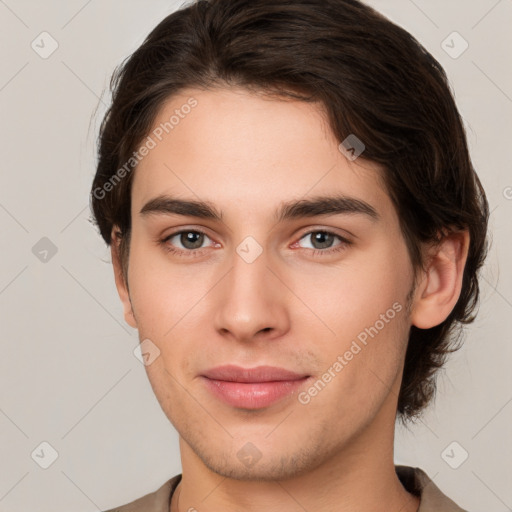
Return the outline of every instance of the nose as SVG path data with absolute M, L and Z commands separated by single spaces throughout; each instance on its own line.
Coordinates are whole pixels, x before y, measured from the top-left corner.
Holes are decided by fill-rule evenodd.
M 216 288 L 215 304 L 217 309 L 215 313 L 215 328 L 221 335 L 241 341 L 254 341 L 258 339 L 263 339 L 267 340 L 280 337 L 290 328 L 290 317 L 287 301 L 291 293 L 276 275 L 280 272 L 272 262 L 267 251 L 263 250 L 253 261 L 242 253 L 233 252 L 231 269 Z

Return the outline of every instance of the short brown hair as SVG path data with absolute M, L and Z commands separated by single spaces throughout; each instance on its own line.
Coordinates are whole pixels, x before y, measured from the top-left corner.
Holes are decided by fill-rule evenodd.
M 455 328 L 472 321 L 479 294 L 477 272 L 483 263 L 487 250 L 488 202 L 469 155 L 465 131 L 443 68 L 412 35 L 366 5 L 356 0 L 199 0 L 167 16 L 147 37 L 141 46 L 115 70 L 111 80 L 112 102 L 102 122 L 98 143 L 99 158 L 91 192 L 91 208 L 103 239 L 110 245 L 113 225 L 119 226 L 120 252 L 125 277 L 129 258 L 131 187 L 134 172 L 124 172 L 122 179 L 112 182 L 148 133 L 163 102 L 188 87 L 207 89 L 234 85 L 280 97 L 319 102 L 325 107 L 332 131 L 340 142 L 352 134 L 365 143 L 364 158 L 383 165 L 386 186 L 396 208 L 413 267 L 423 266 L 421 244 L 439 241 L 439 237 L 458 229 L 469 230 L 470 241 L 461 294 L 453 310 L 444 322 L 430 329 L 411 328 L 398 404 L 398 414 L 402 420 L 413 420 L 433 397 L 436 389 L 434 374 L 444 363 L 447 353 L 458 349 Z

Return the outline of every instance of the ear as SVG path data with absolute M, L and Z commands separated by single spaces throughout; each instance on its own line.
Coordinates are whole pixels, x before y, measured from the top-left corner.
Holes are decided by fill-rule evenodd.
M 411 323 L 420 329 L 427 329 L 439 325 L 448 317 L 457 302 L 461 292 L 463 275 L 469 247 L 469 231 L 459 231 L 445 235 L 441 243 L 431 248 L 427 257 L 428 264 L 426 270 L 422 270 L 419 284 L 415 291 L 411 312 Z
M 122 268 L 119 250 L 120 236 L 120 231 L 118 227 L 114 226 L 111 233 L 111 255 L 115 279 L 116 287 L 120 298 L 123 305 L 125 321 L 132 327 L 136 329 L 137 325 L 131 304 L 127 282 L 127 276 L 124 275 Z

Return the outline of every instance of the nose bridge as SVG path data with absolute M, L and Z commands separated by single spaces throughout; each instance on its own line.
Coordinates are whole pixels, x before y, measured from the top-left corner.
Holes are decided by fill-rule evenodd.
M 260 288 L 264 290 L 268 277 L 269 272 L 268 268 L 270 257 L 268 250 L 264 249 L 253 237 L 246 237 L 236 248 L 232 258 L 231 284 L 232 292 L 236 295 L 240 295 L 239 299 L 244 299 L 246 294 L 250 295 L 260 293 Z M 260 294 L 260 297 L 264 296 Z
M 269 328 L 280 332 L 287 327 L 288 320 L 282 287 L 268 267 L 272 265 L 270 254 L 252 237 L 246 237 L 235 249 L 232 255 L 231 268 L 219 292 L 221 296 L 217 300 L 216 328 L 224 332 L 229 331 L 235 338 L 248 339 L 254 336 L 260 331 Z

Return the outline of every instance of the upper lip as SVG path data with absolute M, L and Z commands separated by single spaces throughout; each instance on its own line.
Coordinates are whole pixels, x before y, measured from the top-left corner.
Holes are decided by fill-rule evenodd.
M 213 380 L 217 380 L 246 383 L 280 381 L 290 381 L 302 379 L 310 375 L 298 373 L 282 368 L 270 366 L 260 366 L 253 368 L 245 368 L 234 365 L 225 365 L 213 368 L 203 373 L 203 376 Z

